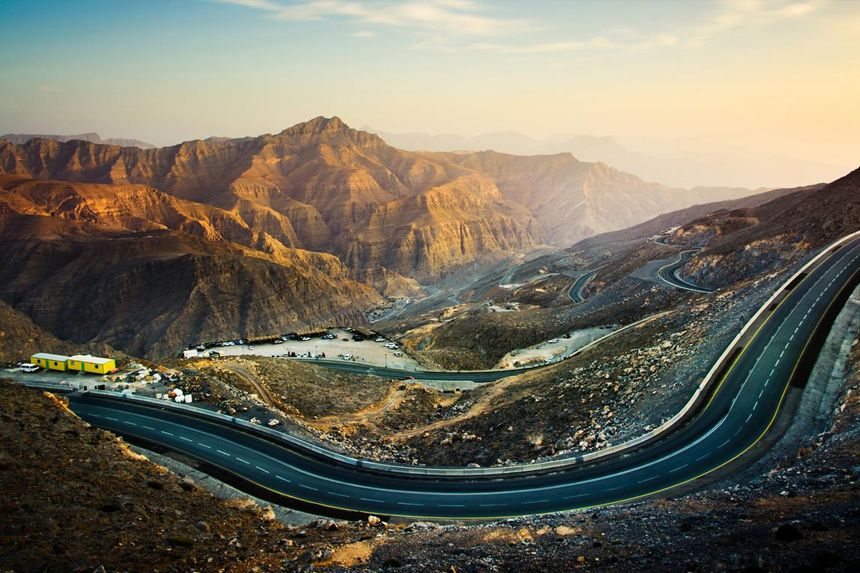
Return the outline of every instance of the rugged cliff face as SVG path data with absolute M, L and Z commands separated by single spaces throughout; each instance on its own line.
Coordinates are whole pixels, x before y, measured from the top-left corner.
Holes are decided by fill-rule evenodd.
M 136 185 L 152 187 L 175 198 L 216 207 L 233 215 L 231 223 L 264 234 L 285 246 L 332 253 L 346 261 L 355 276 L 382 268 L 391 273 L 432 281 L 490 251 L 531 247 L 545 240 L 541 229 L 528 210 L 500 195 L 491 178 L 447 160 L 393 149 L 375 135 L 350 129 L 337 118 L 318 118 L 276 134 L 238 140 L 187 142 L 173 147 L 149 150 L 98 145 L 81 141 L 64 143 L 36 138 L 22 145 L 0 144 L 0 172 L 34 178 L 118 185 L 128 189 Z M 262 236 L 238 242 L 268 251 Z
M 164 229 L 119 230 L 84 221 L 7 212 L 0 214 L 0 239 L 5 247 L 0 254 L 0 298 L 58 337 L 78 343 L 100 341 L 132 354 L 154 357 L 171 354 L 191 342 L 281 333 L 328 325 L 362 322 L 361 311 L 379 301 L 379 296 L 372 288 L 348 279 L 347 270 L 334 256 L 287 249 L 269 255 L 224 241 L 214 241 Z
M 265 239 L 269 238 L 287 247 L 332 253 L 344 260 L 356 278 L 370 271 L 433 281 L 494 250 L 524 250 L 545 242 L 564 247 L 588 236 L 633 225 L 661 213 L 696 203 L 736 197 L 738 190 L 717 189 L 678 190 L 645 181 L 602 164 L 581 162 L 569 154 L 525 157 L 489 152 L 467 154 L 406 152 L 389 146 L 378 136 L 349 128 L 340 119 L 320 117 L 271 135 L 230 140 L 189 141 L 172 147 L 146 150 L 99 145 L 82 141 L 60 142 L 35 138 L 19 146 L 0 141 L 0 173 L 63 181 L 151 187 L 173 197 L 218 208 L 229 213 L 249 229 L 268 236 L 238 242 L 270 252 Z

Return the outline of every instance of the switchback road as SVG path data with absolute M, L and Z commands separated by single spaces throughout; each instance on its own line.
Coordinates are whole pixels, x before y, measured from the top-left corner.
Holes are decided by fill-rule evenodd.
M 250 431 L 170 410 L 87 394 L 71 396 L 70 407 L 84 419 L 116 433 L 174 450 L 201 461 L 246 489 L 280 503 L 324 513 L 368 514 L 428 518 L 486 519 L 552 512 L 638 499 L 663 492 L 694 481 L 732 463 L 759 443 L 774 423 L 790 387 L 803 388 L 823 337 L 860 275 L 860 239 L 854 238 L 832 251 L 785 287 L 757 318 L 749 335 L 726 357 L 705 400 L 678 429 L 626 455 L 614 456 L 600 464 L 572 463 L 546 471 L 511 473 L 501 467 L 492 478 L 476 475 L 481 471 L 455 470 L 448 476 L 412 475 L 422 469 L 405 466 L 376 471 L 271 441 Z

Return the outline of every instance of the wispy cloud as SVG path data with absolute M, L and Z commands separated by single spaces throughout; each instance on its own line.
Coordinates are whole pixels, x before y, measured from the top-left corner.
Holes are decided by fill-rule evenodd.
M 217 2 L 238 5 L 263 11 L 276 19 L 291 21 L 314 21 L 330 19 L 340 19 L 353 22 L 365 28 L 350 35 L 367 39 L 376 35 L 374 27 L 399 28 L 413 32 L 420 39 L 409 48 L 415 51 L 432 51 L 450 53 L 463 51 L 495 53 L 509 55 L 531 55 L 615 49 L 640 50 L 698 47 L 720 35 L 739 29 L 756 29 L 779 21 L 804 17 L 816 11 L 830 0 L 714 0 L 712 9 L 699 21 L 678 29 L 659 32 L 643 32 L 629 26 L 616 26 L 592 37 L 564 39 L 534 43 L 486 41 L 474 41 L 478 38 L 512 38 L 550 26 L 539 26 L 535 21 L 492 17 L 489 6 L 474 0 L 412 0 L 407 2 L 355 0 L 303 0 L 288 3 L 284 0 L 214 0 Z
M 269 13 L 272 18 L 295 21 L 308 21 L 340 18 L 353 21 L 362 25 L 374 25 L 443 33 L 455 36 L 497 36 L 516 33 L 535 28 L 530 22 L 519 19 L 509 19 L 487 16 L 483 5 L 470 0 L 438 0 L 401 2 L 368 2 L 352 0 L 311 0 L 289 4 L 273 0 L 215 0 L 222 3 L 233 4 L 261 10 Z
M 636 50 L 677 47 L 698 47 L 717 36 L 737 29 L 762 27 L 779 21 L 807 16 L 822 7 L 829 0 L 716 0 L 714 9 L 701 23 L 682 29 L 661 33 L 642 33 L 631 27 L 616 27 L 608 30 L 605 34 L 586 39 L 546 43 L 520 44 L 476 43 L 466 46 L 466 50 L 495 52 L 502 54 L 533 54 L 567 52 L 602 49 L 621 49 Z
M 472 51 L 488 51 L 506 54 L 528 54 L 551 53 L 612 47 L 613 43 L 608 38 L 602 37 L 596 37 L 588 40 L 548 43 L 541 43 L 526 45 L 511 45 L 487 43 L 477 43 L 467 46 L 466 49 Z
M 708 17 L 708 21 L 691 29 L 685 36 L 684 43 L 690 46 L 697 46 L 721 34 L 737 29 L 762 27 L 778 21 L 797 18 L 806 16 L 818 10 L 825 4 L 827 0 L 721 0 L 717 5 L 716 10 Z

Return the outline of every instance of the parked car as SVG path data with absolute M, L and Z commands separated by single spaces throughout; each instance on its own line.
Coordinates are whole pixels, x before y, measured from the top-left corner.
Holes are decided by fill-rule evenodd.
M 307 336 L 303 336 L 299 339 L 302 341 L 310 341 L 311 339 L 311 338 Z
M 19 367 L 19 371 L 26 373 L 32 373 L 36 372 L 40 370 L 40 366 L 30 363 L 22 363 Z
M 557 343 L 560 341 L 556 338 L 553 338 L 548 341 L 548 342 L 552 344 Z
M 353 356 L 351 355 L 353 354 L 344 354 L 343 356 L 343 360 L 351 360 Z
M 394 355 L 396 357 L 401 357 L 404 355 L 400 352 L 395 352 Z
M 386 340 L 382 337 L 380 336 L 376 336 L 378 337 L 374 338 L 374 342 L 383 342 Z
M 390 342 L 385 345 L 386 348 L 393 349 L 397 348 L 397 344 L 393 342 Z

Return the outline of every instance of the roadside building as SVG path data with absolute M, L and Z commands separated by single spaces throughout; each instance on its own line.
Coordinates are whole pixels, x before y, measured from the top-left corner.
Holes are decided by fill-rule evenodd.
M 357 334 L 365 338 L 373 338 L 377 334 L 375 332 L 369 329 L 362 327 L 353 327 L 353 331 Z
M 105 358 L 88 355 L 76 355 L 68 358 L 68 369 L 90 373 L 99 374 L 105 374 L 116 369 L 116 364 L 114 359 Z
M 44 368 L 52 370 L 63 371 L 67 371 L 67 362 L 70 358 L 68 356 L 46 353 L 37 353 L 31 356 L 30 362 Z

